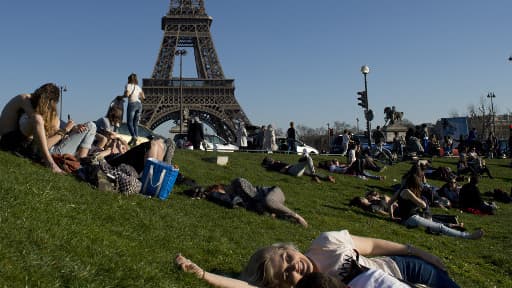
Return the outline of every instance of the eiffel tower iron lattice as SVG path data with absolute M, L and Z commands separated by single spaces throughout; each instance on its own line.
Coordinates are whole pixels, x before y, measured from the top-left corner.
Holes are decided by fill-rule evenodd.
M 154 129 L 166 121 L 173 120 L 176 124 L 183 118 L 185 123 L 187 119 L 197 117 L 204 123 L 209 126 L 220 136 L 230 141 L 234 141 L 237 122 L 241 121 L 250 126 L 250 122 L 235 97 L 234 79 L 226 79 L 215 49 L 210 31 L 212 19 L 205 11 L 204 0 L 171 0 L 169 11 L 162 19 L 162 28 L 164 34 L 159 53 L 151 78 L 143 80 L 143 88 L 146 98 L 143 104 L 141 123 L 152 129 Z M 193 48 L 197 78 L 181 78 L 181 65 L 179 78 L 173 75 L 176 56 L 181 52 L 178 48 Z

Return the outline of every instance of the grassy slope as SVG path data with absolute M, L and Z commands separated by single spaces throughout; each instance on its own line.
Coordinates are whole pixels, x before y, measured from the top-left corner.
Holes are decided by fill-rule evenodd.
M 303 250 L 322 231 L 349 229 L 353 234 L 382 238 L 415 245 L 430 251 L 444 259 L 452 276 L 464 287 L 512 287 L 512 249 L 510 249 L 512 205 L 500 204 L 498 215 L 483 217 L 465 214 L 452 210 L 447 213 L 457 214 L 470 230 L 480 226 L 485 228 L 486 236 L 477 242 L 427 234 L 421 229 L 407 229 L 384 219 L 347 206 L 348 200 L 372 185 L 384 192 L 410 165 L 404 163 L 388 168 L 383 174 L 387 176 L 387 181 L 364 181 L 351 177 L 336 175 L 337 183 L 316 184 L 306 177 L 296 178 L 263 170 L 259 164 L 264 155 L 243 153 L 229 154 L 229 166 L 221 167 L 202 159 L 207 155 L 201 152 L 179 150 L 176 154 L 176 162 L 184 174 L 206 185 L 242 176 L 257 185 L 280 185 L 286 193 L 288 206 L 301 214 L 311 225 L 306 230 L 293 223 L 262 216 L 240 209 L 226 209 L 203 200 L 193 200 L 180 193 L 186 187 L 176 187 L 168 202 L 136 196 L 129 197 L 98 191 L 70 176 L 57 176 L 44 168 L 0 151 L 0 286 L 13 287 L 208 287 L 190 275 L 181 272 L 171 263 L 175 254 L 181 252 L 209 270 L 235 275 L 255 249 L 274 242 L 293 242 Z M 485 177 L 480 186 L 483 192 L 498 187 L 510 191 L 512 170 L 507 167 L 509 160 L 490 160 L 490 166 L 497 179 L 491 181 Z M 434 165 L 454 165 L 453 160 L 435 159 Z M 296 160 L 296 156 L 273 155 L 290 163 Z

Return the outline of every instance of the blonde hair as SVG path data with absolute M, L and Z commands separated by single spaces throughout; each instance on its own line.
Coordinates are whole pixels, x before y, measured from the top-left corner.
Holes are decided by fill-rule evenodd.
M 59 88 L 55 84 L 51 83 L 46 83 L 36 90 L 31 94 L 31 103 L 34 109 L 35 113 L 41 115 L 44 121 L 44 125 L 46 136 L 51 135 L 55 132 L 54 122 L 57 118 L 57 104 L 59 101 L 60 95 Z
M 280 287 L 281 281 L 275 276 L 276 272 L 270 260 L 274 256 L 289 250 L 299 251 L 293 244 L 287 243 L 277 243 L 270 246 L 259 249 L 250 258 L 244 270 L 241 274 L 241 279 L 251 284 L 259 287 L 274 288 Z

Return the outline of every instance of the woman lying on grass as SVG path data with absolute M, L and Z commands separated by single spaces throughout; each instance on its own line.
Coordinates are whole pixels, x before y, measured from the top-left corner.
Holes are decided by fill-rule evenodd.
M 368 191 L 364 197 L 355 197 L 350 201 L 349 206 L 356 206 L 366 211 L 385 216 L 389 216 L 393 221 L 399 221 L 400 219 L 395 217 L 396 212 L 398 212 L 398 204 L 396 203 L 389 205 L 390 197 L 386 195 L 382 195 L 376 191 Z
M 228 185 L 216 184 L 204 189 L 200 187 L 190 190 L 193 197 L 205 198 L 220 205 L 232 208 L 239 206 L 262 214 L 266 213 L 281 218 L 290 218 L 306 228 L 308 224 L 301 216 L 285 206 L 285 196 L 283 191 L 277 186 L 267 187 L 255 187 L 247 180 L 243 178 L 236 178 Z
M 176 262 L 184 271 L 195 274 L 199 278 L 216 287 L 233 288 L 258 287 L 273 288 L 290 288 L 296 286 L 302 277 L 312 272 L 321 272 L 334 277 L 347 284 L 351 285 L 353 279 L 357 278 L 359 283 L 364 282 L 361 277 L 365 278 L 367 285 L 352 287 L 371 287 L 372 275 L 354 273 L 354 261 L 372 271 L 378 270 L 386 273 L 385 275 L 411 283 L 423 284 L 433 288 L 438 287 L 459 287 L 448 275 L 442 262 L 439 258 L 427 252 L 412 246 L 379 239 L 352 235 L 346 230 L 341 231 L 325 232 L 315 239 L 307 252 L 303 254 L 290 244 L 277 244 L 257 250 L 251 257 L 239 280 L 207 272 L 188 259 L 180 255 L 176 256 Z M 365 256 L 374 256 L 369 259 Z

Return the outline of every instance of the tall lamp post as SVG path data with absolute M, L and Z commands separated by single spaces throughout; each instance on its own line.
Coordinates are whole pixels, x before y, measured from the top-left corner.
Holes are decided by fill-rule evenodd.
M 364 77 L 364 85 L 365 87 L 363 101 L 362 101 L 364 105 L 360 105 L 365 108 L 366 130 L 367 128 L 368 143 L 368 148 L 371 152 L 371 130 L 370 121 L 373 120 L 373 113 L 369 108 L 368 98 L 367 91 L 368 91 L 367 86 L 367 75 L 370 71 L 369 67 L 367 65 L 363 65 L 360 70 Z
M 180 133 L 183 133 L 183 123 L 184 119 L 183 114 L 183 92 L 182 73 L 182 57 L 187 54 L 187 51 L 184 49 L 180 49 L 175 52 L 175 55 L 179 55 L 180 57 Z
M 63 105 L 62 107 L 63 99 L 63 92 L 67 92 L 67 88 L 64 84 L 64 86 L 59 86 L 60 92 L 60 100 L 59 98 L 60 102 L 60 111 L 59 113 L 61 123 L 62 121 L 62 109 Z
M 330 123 L 327 123 L 327 126 L 328 130 L 327 128 L 328 142 L 328 148 L 330 151 L 331 141 L 331 136 Z
M 493 98 L 496 98 L 496 96 L 493 92 L 489 92 L 487 95 L 487 98 L 490 98 L 491 102 L 491 106 L 492 120 L 492 129 L 494 135 L 495 133 L 495 114 L 493 102 Z

